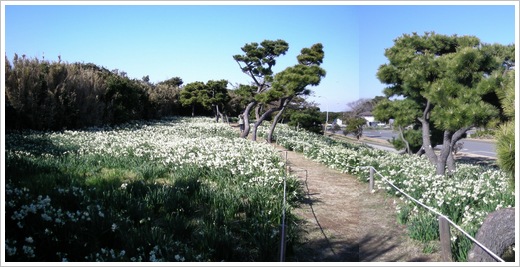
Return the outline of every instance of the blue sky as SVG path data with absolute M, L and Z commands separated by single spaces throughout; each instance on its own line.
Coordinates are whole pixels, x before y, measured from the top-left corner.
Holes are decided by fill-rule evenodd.
M 63 61 L 92 63 L 111 69 L 126 71 L 129 77 L 139 79 L 148 74 L 152 83 L 178 76 L 186 83 L 221 79 L 225 79 L 234 84 L 250 83 L 250 79 L 242 73 L 232 56 L 243 52 L 239 49 L 247 43 L 279 39 L 287 41 L 290 47 L 287 54 L 278 59 L 275 72 L 296 64 L 296 56 L 302 48 L 318 43 L 323 43 L 325 54 L 323 67 L 328 72 L 320 85 L 312 88 L 316 95 L 308 99 L 320 103 L 321 110 L 342 111 L 347 109 L 347 104 L 362 98 L 372 98 L 381 94 L 385 86 L 378 81 L 375 75 L 379 66 L 387 62 L 383 50 L 392 46 L 394 39 L 405 33 L 432 31 L 443 34 L 474 35 L 480 38 L 482 42 L 508 44 L 515 43 L 515 1 L 508 1 L 506 5 L 497 5 L 498 2 L 457 2 L 461 5 L 424 5 L 428 2 L 403 2 L 405 6 L 390 2 L 360 6 L 361 2 L 327 2 L 333 5 L 324 5 L 322 1 L 286 3 L 268 2 L 264 5 L 252 5 L 245 2 L 229 4 L 205 2 L 199 5 L 181 5 L 177 2 L 158 2 L 162 5 L 152 5 L 148 2 L 127 2 L 125 6 L 115 1 L 110 5 L 101 5 L 98 1 L 91 5 L 80 5 L 76 2 L 54 2 L 55 5 L 25 5 L 17 6 L 15 1 L 2 1 L 3 11 L 2 51 L 11 61 L 15 53 L 55 61 L 60 54 Z

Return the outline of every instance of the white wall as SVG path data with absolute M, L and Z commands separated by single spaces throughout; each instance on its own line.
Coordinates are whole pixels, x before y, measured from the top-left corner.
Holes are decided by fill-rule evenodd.
M 368 127 L 372 121 L 373 122 L 375 121 L 374 116 L 364 116 L 364 117 L 367 122 Z

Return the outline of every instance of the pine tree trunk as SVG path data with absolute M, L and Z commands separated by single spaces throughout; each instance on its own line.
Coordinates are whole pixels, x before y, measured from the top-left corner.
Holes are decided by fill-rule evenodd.
M 433 165 L 437 165 L 438 158 L 434 151 L 432 145 L 431 147 L 430 129 L 430 125 L 429 118 L 431 107 L 430 102 L 428 101 L 422 117 L 418 119 L 421 122 L 422 126 L 422 138 L 423 142 L 422 149 L 424 149 L 424 153 L 425 153 L 429 160 Z
M 222 122 L 224 123 L 225 122 L 224 117 L 225 116 L 221 113 L 218 105 L 215 105 L 215 117 L 216 123 L 218 123 L 220 118 L 222 118 Z
M 271 114 L 275 110 L 271 111 L 273 109 L 270 109 L 267 111 L 259 117 L 255 123 L 254 122 L 252 133 L 252 141 L 256 141 L 257 139 L 257 131 L 259 126 L 260 126 L 267 116 Z
M 257 120 L 253 125 L 252 133 L 252 137 L 251 139 L 252 141 L 256 141 L 257 139 L 257 130 L 259 123 L 258 125 L 259 120 Z
M 399 130 L 400 136 L 405 145 L 406 150 L 409 155 L 413 154 L 412 153 L 411 149 L 410 148 L 409 142 L 404 138 L 404 135 L 402 126 L 399 126 Z
M 217 123 L 219 122 L 219 118 L 220 114 L 219 115 L 218 105 L 215 105 L 214 111 L 215 117 L 215 122 Z
M 282 115 L 287 105 L 290 101 L 292 99 L 286 99 L 284 102 L 283 106 L 276 116 L 274 118 L 272 123 L 267 137 L 267 141 L 268 143 L 272 143 L 273 138 L 273 134 L 276 126 Z
M 263 104 L 259 104 L 255 109 L 255 117 L 256 121 L 260 120 L 260 113 L 262 110 Z
M 275 117 L 271 125 L 268 133 L 267 140 L 268 143 L 272 143 L 273 139 L 273 135 L 275 128 L 277 124 L 282 111 L 284 110 L 282 109 Z
M 282 109 L 287 98 L 282 98 L 284 99 L 280 99 L 279 106 L 277 107 L 273 107 L 269 109 L 264 113 L 260 116 L 253 126 L 253 131 L 252 140 L 255 141 L 256 141 L 257 137 L 257 129 L 266 118 L 274 112 Z
M 252 108 L 256 105 L 256 101 L 252 101 L 254 102 L 251 102 L 247 105 L 245 110 L 243 114 L 244 116 L 244 131 L 241 133 L 240 137 L 242 138 L 246 138 L 249 134 L 250 129 L 249 118 L 249 114 Z
M 451 136 L 451 140 L 450 145 L 451 146 L 450 153 L 447 160 L 447 167 L 449 174 L 453 174 L 456 170 L 455 158 L 454 157 L 453 149 L 455 145 L 463 136 L 469 129 L 473 127 L 473 124 L 469 126 L 465 127 L 458 130 Z
M 447 167 L 448 173 L 449 175 L 453 174 L 456 170 L 455 160 L 454 157 L 454 153 L 450 153 L 447 160 Z
M 438 159 L 436 166 L 436 174 L 439 175 L 445 175 L 446 171 L 447 162 L 452 150 L 451 142 L 453 134 L 449 131 L 444 131 L 443 140 L 443 146 L 439 156 Z

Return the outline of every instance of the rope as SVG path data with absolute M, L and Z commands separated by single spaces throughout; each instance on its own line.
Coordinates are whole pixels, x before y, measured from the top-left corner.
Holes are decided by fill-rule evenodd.
M 442 217 L 448 221 L 454 227 L 461 232 L 468 238 L 476 244 L 494 258 L 498 261 L 505 262 L 505 261 L 474 238 L 471 236 L 459 226 L 446 216 L 440 213 L 434 209 L 428 206 L 414 198 L 396 186 L 391 182 L 387 178 L 374 168 L 371 166 L 358 166 L 359 169 L 372 169 L 387 183 L 402 194 L 410 199 L 414 202 L 435 214 Z M 285 218 L 285 178 L 284 181 L 284 203 L 283 218 Z M 287 165 L 287 150 L 278 150 L 278 152 L 286 152 L 286 167 Z M 291 167 L 303 171 L 307 172 L 307 170 L 301 168 L 295 167 Z M 346 167 L 351 168 L 355 168 L 347 164 Z M 286 170 L 287 173 L 287 167 Z
M 457 225 L 450 219 L 446 216 L 438 212 L 432 208 L 426 205 L 412 197 L 396 186 L 374 168 L 370 166 L 380 177 L 402 194 L 404 195 L 416 203 L 430 211 L 444 218 L 452 225 L 480 247 L 498 261 L 502 262 L 506 262 L 505 261 L 472 237 L 460 227 Z

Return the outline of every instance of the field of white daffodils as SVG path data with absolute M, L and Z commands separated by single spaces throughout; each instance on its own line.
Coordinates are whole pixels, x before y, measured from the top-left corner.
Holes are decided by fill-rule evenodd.
M 48 132 L 13 132 L 6 134 L 6 153 L 6 256 L 8 261 L 269 261 L 279 257 L 278 250 L 285 168 L 280 154 L 272 146 L 238 138 L 238 132 L 226 124 L 217 124 L 206 118 L 172 118 L 168 120 L 152 122 L 138 122 L 115 127 L 95 128 L 78 131 Z M 299 191 L 297 180 L 287 177 L 288 203 L 294 204 Z M 297 238 L 297 229 L 289 227 L 287 233 L 289 244 Z M 291 223 L 294 219 L 288 209 L 286 222 Z
M 238 132 L 227 124 L 214 124 L 210 118 L 171 118 L 152 122 L 137 122 L 114 127 L 94 128 L 78 131 L 44 132 L 27 131 L 6 133 L 5 164 L 5 223 L 6 227 L 5 252 L 7 261 L 272 261 L 278 258 L 282 203 L 282 189 L 285 167 L 280 153 L 269 144 L 238 138 Z M 437 176 L 432 165 L 424 158 L 396 154 L 341 142 L 316 134 L 293 130 L 281 123 L 274 134 L 278 144 L 328 166 L 357 176 L 362 183 L 368 181 L 368 166 L 375 167 L 380 174 L 409 194 L 453 220 L 469 233 L 475 234 L 487 213 L 501 208 L 514 206 L 515 196 L 509 177 L 498 169 L 460 163 L 454 176 Z M 396 216 L 401 223 L 406 224 L 411 237 L 426 242 L 438 239 L 438 225 L 435 216 L 406 199 L 380 179 L 376 179 L 376 188 L 400 199 Z M 464 261 L 472 243 L 455 230 L 452 234 L 452 249 L 456 260 Z M 289 207 L 296 205 L 302 189 L 294 177 L 288 176 Z M 288 247 L 296 242 L 300 233 L 288 208 Z M 267 127 L 260 127 L 259 136 L 266 135 Z

